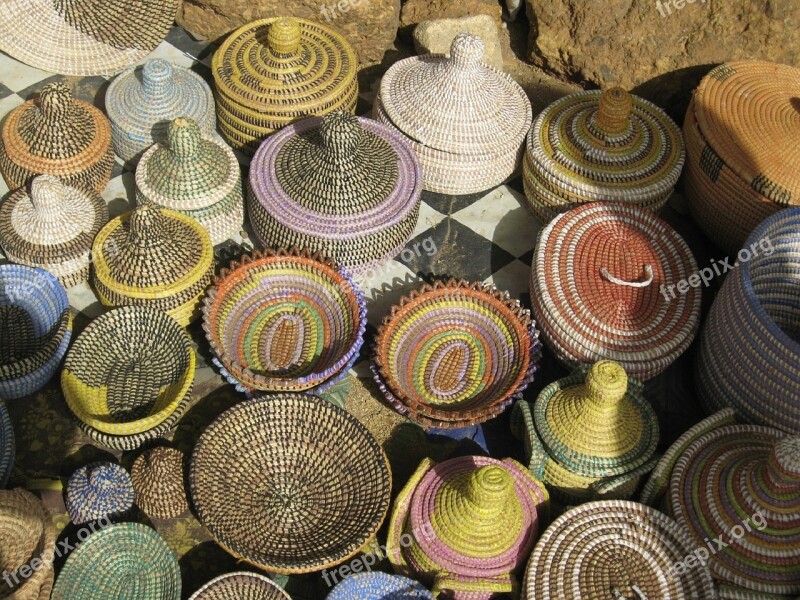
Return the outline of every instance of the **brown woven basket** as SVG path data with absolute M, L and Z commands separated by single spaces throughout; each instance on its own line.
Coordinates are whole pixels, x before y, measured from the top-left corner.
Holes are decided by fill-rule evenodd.
M 131 472 L 136 504 L 149 516 L 161 519 L 175 518 L 186 512 L 189 508 L 184 481 L 184 468 L 185 456 L 180 450 L 168 447 L 155 447 L 143 453 L 135 460 Z

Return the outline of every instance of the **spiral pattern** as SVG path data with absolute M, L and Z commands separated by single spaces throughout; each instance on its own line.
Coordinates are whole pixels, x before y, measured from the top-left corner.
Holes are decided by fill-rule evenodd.
M 206 584 L 191 596 L 189 600 L 291 600 L 290 596 L 264 575 L 242 571 L 225 574 L 214 579 Z

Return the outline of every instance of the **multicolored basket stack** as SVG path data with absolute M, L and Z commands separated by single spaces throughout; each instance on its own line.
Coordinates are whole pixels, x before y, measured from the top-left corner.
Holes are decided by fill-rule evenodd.
M 98 443 L 113 449 L 130 450 L 171 430 L 183 414 L 189 402 L 195 373 L 196 357 L 191 339 L 184 329 L 171 317 L 153 308 L 130 306 L 116 309 L 95 318 L 79 336 L 67 356 L 61 378 L 62 388 L 67 404 L 74 414 L 82 430 Z
M 267 18 L 250 23 L 233 32 L 214 54 L 212 64 L 220 132 L 232 147 L 252 155 L 264 138 L 286 125 L 308 116 L 320 116 L 337 109 L 355 111 L 358 92 L 357 72 L 358 62 L 355 52 L 347 40 L 332 30 L 312 21 L 290 18 Z
M 295 391 L 327 389 L 347 373 L 357 359 L 366 327 L 366 304 L 363 295 L 349 275 L 331 260 L 319 254 L 304 250 L 269 250 L 251 254 L 223 269 L 203 302 L 203 328 L 222 374 L 241 391 Z
M 67 484 L 65 506 L 72 522 L 78 525 L 101 519 L 110 519 L 121 516 L 133 507 L 134 493 L 130 475 L 121 465 L 108 462 L 97 462 L 79 468 L 71 475 Z
M 255 573 L 241 571 L 227 574 L 217 577 L 206 584 L 188 599 L 190 600 L 291 600 L 290 596 L 266 576 Z
M 693 218 L 713 241 L 730 254 L 737 252 L 750 234 L 760 222 L 782 208 L 800 205 L 800 175 L 797 167 L 800 155 L 795 141 L 800 133 L 797 99 L 800 95 L 800 69 L 787 65 L 754 60 L 725 63 L 711 70 L 698 87 L 688 108 L 683 128 L 687 149 L 687 162 L 684 178 L 684 188 Z
M 537 331 L 528 311 L 506 293 L 481 283 L 451 280 L 426 284 L 400 300 L 380 326 L 374 349 L 372 371 L 380 389 L 395 409 L 426 427 L 446 429 L 465 427 L 486 421 L 497 416 L 519 397 L 533 379 L 541 356 L 541 348 Z
M 661 512 L 638 503 L 622 500 L 604 500 L 583 504 L 564 513 L 543 533 L 528 563 L 522 600 L 647 599 L 670 600 L 714 600 L 718 597 L 708 568 L 701 564 L 687 569 L 683 561 L 693 556 L 697 545 L 683 528 Z
M 777 429 L 754 425 L 729 425 L 714 430 L 698 438 L 678 459 L 670 483 L 670 506 L 677 521 L 689 530 L 697 547 L 706 549 L 710 568 L 714 577 L 732 585 L 759 593 L 795 596 L 800 592 L 800 436 L 786 436 Z M 726 545 L 715 544 L 712 540 L 721 540 Z
M 57 177 L 42 174 L 32 180 L 29 191 L 24 187 L 11 194 L 0 206 L 0 243 L 7 258 L 13 262 L 43 268 L 55 275 L 64 286 L 68 288 L 89 280 L 90 252 L 94 238 L 109 219 L 107 206 L 104 199 L 93 190 L 84 190 L 63 184 Z
M 410 574 L 432 588 L 434 598 L 446 590 L 446 597 L 456 600 L 487 600 L 503 593 L 509 593 L 517 587 L 515 572 L 523 565 L 538 535 L 541 522 L 547 518 L 549 497 L 544 485 L 533 477 L 525 467 L 512 459 L 499 460 L 480 456 L 463 456 L 436 464 L 428 458 L 423 461 L 396 499 L 387 537 L 387 555 L 397 570 L 405 574 Z
M 453 38 L 449 57 L 438 55 L 415 56 L 400 61 L 391 66 L 382 79 L 374 107 L 374 119 L 396 130 L 407 138 L 418 157 L 423 169 L 425 190 L 443 194 L 469 194 L 483 191 L 498 185 L 511 175 L 518 166 L 525 137 L 531 125 L 532 109 L 524 90 L 508 75 L 483 63 L 484 43 L 478 36 L 462 33 Z
M 656 414 L 643 394 L 644 388 L 639 382 L 629 381 L 624 369 L 617 363 L 605 360 L 590 366 L 581 366 L 572 374 L 549 385 L 541 392 L 533 405 L 523 401 L 515 405 L 515 416 L 524 428 L 525 450 L 531 472 L 545 483 L 554 498 L 566 505 L 578 504 L 590 499 L 628 499 L 634 494 L 640 479 L 654 467 L 657 460 L 655 454 L 659 439 L 659 428 Z
M 214 268 L 214 251 L 208 232 L 193 218 L 176 211 L 144 204 L 133 211 L 111 220 L 96 237 L 93 247 L 94 266 L 92 281 L 100 301 L 107 306 L 137 305 L 156 308 L 165 312 L 185 326 L 199 316 L 200 301 L 212 280 Z
M 72 333 L 72 316 L 66 291 L 54 276 L 43 269 L 13 264 L 2 264 L 0 268 L 0 400 L 11 400 L 34 394 L 51 380 L 68 348 Z
M 4 402 L 0 401 L 0 488 L 6 488 L 13 468 L 16 450 L 13 426 L 8 411 Z
M 746 422 L 766 425 L 794 433 L 800 433 L 800 297 L 800 285 L 800 207 L 782 210 L 760 224 L 748 238 L 746 247 L 750 249 L 750 259 L 741 261 L 738 267 L 728 275 L 706 319 L 700 341 L 696 377 L 699 394 L 709 412 L 731 405 Z
M 37 99 L 30 99 L 7 114 L 0 131 L 0 171 L 9 189 L 14 190 L 29 184 L 34 176 L 44 174 L 57 176 L 66 184 L 102 193 L 111 177 L 111 173 L 114 162 L 114 153 L 111 143 L 111 127 L 108 120 L 102 112 L 91 104 L 73 97 L 71 91 L 64 83 L 56 82 L 45 86 Z
M 0 18 L 0 50 L 31 66 L 55 73 L 80 76 L 112 74 L 142 59 L 164 40 L 175 19 L 179 0 L 105 0 L 101 1 L 69 0 L 5 0 Z
M 423 172 L 413 151 L 403 138 L 386 127 L 366 118 L 359 118 L 338 109 L 322 118 L 310 118 L 287 127 L 263 143 L 251 163 L 250 180 L 252 193 L 249 204 L 250 219 L 256 234 L 264 246 L 305 247 L 325 253 L 344 265 L 366 270 L 397 254 L 409 239 L 417 223 Z
M 139 204 L 150 202 L 159 206 L 179 211 L 197 220 L 209 233 L 213 245 L 220 244 L 240 233 L 244 217 L 244 205 L 240 166 L 232 150 L 216 136 L 210 137 L 202 133 L 196 121 L 190 118 L 179 117 L 169 124 L 166 144 L 152 146 L 142 157 L 136 170 L 136 197 Z
M 209 86 L 201 76 L 190 70 L 161 59 L 150 59 L 142 66 L 131 69 L 117 76 L 108 87 L 105 100 L 106 108 L 112 129 L 112 139 L 115 152 L 125 161 L 138 160 L 142 153 L 155 143 L 167 142 L 167 129 L 171 120 L 180 117 L 187 117 L 196 121 L 205 136 L 214 136 L 216 129 L 215 104 L 213 94 Z
M 163 539 L 153 529 L 138 523 L 120 523 L 108 526 L 92 534 L 70 554 L 60 573 L 53 590 L 51 600 L 108 600 L 112 598 L 128 597 L 152 600 L 181 600 L 181 577 L 178 561 Z
M 305 394 L 282 394 L 241 402 L 224 413 L 205 430 L 194 449 L 190 472 L 191 497 L 198 517 L 218 543 L 233 555 L 269 572 L 289 574 L 318 571 L 346 560 L 354 555 L 376 535 L 390 507 L 391 477 L 388 461 L 381 447 L 362 423 L 343 410 L 317 397 Z
M 585 203 L 597 201 L 614 201 L 658 212 L 668 200 L 678 180 L 685 158 L 684 144 L 678 126 L 657 106 L 620 88 L 612 88 L 603 92 L 596 90 L 576 93 L 557 100 L 540 113 L 528 134 L 523 167 L 525 194 L 533 214 L 546 224 L 558 214 Z
M 136 505 L 150 517 L 161 519 L 177 518 L 189 510 L 185 482 L 184 471 L 185 455 L 176 448 L 157 446 L 146 451 L 136 458 L 131 471 L 131 475 Z
M 388 574 L 383 572 L 375 571 L 376 572 L 360 573 L 346 577 L 334 587 L 324 600 L 433 600 L 433 595 L 417 581 L 401 576 Z
M 556 216 L 541 232 L 534 255 L 530 284 L 532 305 L 545 342 L 561 362 L 570 367 L 603 359 L 613 360 L 621 364 L 629 376 L 642 381 L 659 374 L 689 347 L 699 327 L 701 295 L 697 264 L 687 244 L 668 224 L 648 211 L 636 207 L 613 203 L 593 202 Z

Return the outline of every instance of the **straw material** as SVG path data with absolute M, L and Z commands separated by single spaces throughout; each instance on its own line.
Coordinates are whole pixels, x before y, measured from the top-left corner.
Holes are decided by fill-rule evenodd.
M 792 596 L 769 594 L 756 592 L 735 586 L 717 583 L 717 587 L 720 600 L 800 600 L 800 598 L 796 598 Z
M 426 190 L 446 194 L 469 194 L 495 187 L 513 173 L 519 163 L 523 142 L 531 124 L 532 110 L 525 92 L 510 76 L 483 63 L 484 43 L 478 36 L 462 33 L 453 39 L 449 56 L 433 55 L 410 57 L 392 65 L 381 81 L 379 94 L 374 105 L 374 119 L 396 130 L 408 138 L 422 165 Z
M 205 136 L 215 135 L 216 127 L 215 104 L 212 91 L 203 78 L 195 72 L 162 59 L 150 59 L 142 66 L 130 69 L 116 77 L 108 88 L 105 100 L 106 108 L 112 128 L 112 142 L 116 154 L 126 161 L 139 159 L 142 153 L 155 143 L 167 142 L 167 129 L 170 121 L 179 117 L 191 118 L 196 121 Z
M 708 545 L 715 551 L 710 553 L 709 564 L 713 575 L 726 582 L 758 592 L 791 595 L 800 594 L 800 436 L 787 436 L 775 429 L 753 425 L 729 425 L 712 431 L 698 438 L 681 456 L 677 462 L 670 483 L 670 506 L 678 522 L 689 530 L 698 546 Z M 720 537 L 727 545 L 721 547 L 708 541 Z
M 640 600 L 715 600 L 717 595 L 708 569 L 701 565 L 679 572 L 673 567 L 693 554 L 696 547 L 686 531 L 670 518 L 653 509 L 637 503 L 621 500 L 605 500 L 584 504 L 563 514 L 543 533 L 532 554 L 526 571 L 523 597 L 529 600 L 635 599 Z
M 15 454 L 15 439 L 13 427 L 8 411 L 4 402 L 0 402 L 0 488 L 5 488 L 8 483 L 14 464 Z
M 388 128 L 368 119 L 355 117 L 339 109 L 322 118 L 309 118 L 287 127 L 267 140 L 255 155 L 250 170 L 251 193 L 249 211 L 254 231 L 264 246 L 306 247 L 325 253 L 348 267 L 362 266 L 390 257 L 408 241 L 417 223 L 423 174 L 414 152 L 402 137 Z
M 0 400 L 9 400 L 31 395 L 48 383 L 53 376 L 66 352 L 72 335 L 72 316 L 66 291 L 54 276 L 43 269 L 11 264 L 0 265 Z
M 134 499 L 134 492 L 130 475 L 121 465 L 108 462 L 96 462 L 77 469 L 70 477 L 67 485 L 65 506 L 72 522 L 79 525 L 100 519 L 119 517 L 132 508 Z
M 146 204 L 111 221 L 98 233 L 93 246 L 94 265 L 93 283 L 101 302 L 107 306 L 134 305 L 153 307 L 165 311 L 182 325 L 186 326 L 199 315 L 200 301 L 212 279 L 214 267 L 214 252 L 208 232 L 193 218 L 179 212 Z
M 800 205 L 800 177 L 797 167 L 800 155 L 795 141 L 800 133 L 797 99 L 800 94 L 800 68 L 761 61 L 738 61 L 720 65 L 708 73 L 695 92 L 684 121 L 687 155 L 684 188 L 693 218 L 713 241 L 729 253 L 737 252 L 748 236 L 761 221 L 783 207 Z
M 139 523 L 121 523 L 111 525 L 93 534 L 70 554 L 56 581 L 51 600 L 105 600 L 130 597 L 145 600 L 179 600 L 181 596 L 181 577 L 178 562 L 166 543 L 153 529 Z
M 176 518 L 185 513 L 189 508 L 184 481 L 184 469 L 185 455 L 177 449 L 166 447 L 155 447 L 141 454 L 134 462 L 131 473 L 136 503 L 148 516 L 161 519 L 169 519 Z
M 286 574 L 312 572 L 337 564 L 353 556 L 376 534 L 388 511 L 390 500 L 391 476 L 387 459 L 379 444 L 362 424 L 347 412 L 314 396 L 299 394 L 283 394 L 242 402 L 225 412 L 207 428 L 196 445 L 192 458 L 190 474 L 191 495 L 198 517 L 221 546 L 233 555 L 270 572 Z
M 698 266 L 687 244 L 668 224 L 649 212 L 635 207 L 595 201 L 555 217 L 542 231 L 536 247 L 531 276 L 531 295 L 533 308 L 544 340 L 560 361 L 570 367 L 603 359 L 619 362 L 630 377 L 643 381 L 660 373 L 685 351 L 692 341 L 699 326 L 701 292 L 699 287 L 686 284 L 687 292 L 683 294 L 676 286 L 694 276 L 699 286 Z
M 620 88 L 612 88 L 603 92 L 598 90 L 576 93 L 560 99 L 548 106 L 536 119 L 528 135 L 523 166 L 525 193 L 532 211 L 542 222 L 547 222 L 560 213 L 585 203 L 599 200 L 619 202 L 658 212 L 670 196 L 681 172 L 685 158 L 684 144 L 678 126 L 657 106 Z
M 313 115 L 321 116 L 337 109 L 354 112 L 358 93 L 357 70 L 359 61 L 349 42 L 333 30 L 308 20 L 289 18 L 270 18 L 251 22 L 230 34 L 213 56 L 212 69 L 217 97 L 217 110 L 220 132 L 232 147 L 252 155 L 265 137 L 294 121 Z
M 30 190 L 22 188 L 11 194 L 0 206 L 0 243 L 7 258 L 13 262 L 46 269 L 57 277 L 63 286 L 68 288 L 88 280 L 89 276 L 90 252 L 94 237 L 108 220 L 108 210 L 104 199 L 94 191 L 87 191 L 63 184 L 57 177 L 42 174 L 31 181 Z
M 387 554 L 394 566 L 404 574 L 410 573 L 432 587 L 434 596 L 447 589 L 447 597 L 456 600 L 480 600 L 494 598 L 496 594 L 509 593 L 517 587 L 514 572 L 524 564 L 538 534 L 541 521 L 546 518 L 549 497 L 544 485 L 533 477 L 527 469 L 512 459 L 499 460 L 480 456 L 464 456 L 436 464 L 426 458 L 397 497 L 387 536 Z
M 432 594 L 418 582 L 405 577 L 374 571 L 376 572 L 360 573 L 346 577 L 327 595 L 326 600 L 433 600 Z
M 315 388 L 319 391 L 345 375 L 360 351 L 366 326 L 366 304 L 363 295 L 349 275 L 331 260 L 317 253 L 294 249 L 251 253 L 222 270 L 203 302 L 203 328 L 222 374 L 241 391 L 300 391 Z
M 214 579 L 198 590 L 193 596 L 189 600 L 291 600 L 290 596 L 270 579 L 263 575 L 244 571 L 225 574 Z
M 793 433 L 800 433 L 800 298 L 797 291 L 800 284 L 800 206 L 778 212 L 766 220 L 753 231 L 746 244 L 748 251 L 754 249 L 757 255 L 741 263 L 726 279 L 706 319 L 701 337 L 696 367 L 699 395 L 709 412 L 728 406 L 734 407 L 745 422 L 767 425 Z
M 27 101 L 10 112 L 6 117 L 0 130 L 0 171 L 9 189 L 14 190 L 29 184 L 34 176 L 44 174 L 56 175 L 66 184 L 102 192 L 110 179 L 115 156 L 111 144 L 111 128 L 107 118 L 100 110 L 87 102 L 74 98 L 70 90 L 64 83 L 56 82 L 45 86 L 38 97 Z

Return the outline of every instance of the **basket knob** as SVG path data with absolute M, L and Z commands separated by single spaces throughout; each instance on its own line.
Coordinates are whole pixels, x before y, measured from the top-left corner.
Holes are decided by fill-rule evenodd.
M 626 130 L 629 124 L 633 104 L 631 95 L 624 89 L 620 87 L 615 87 L 604 91 L 600 96 L 599 105 L 597 116 L 597 126 L 604 133 L 611 135 L 621 134 Z
M 452 40 L 450 51 L 451 62 L 458 67 L 463 68 L 468 68 L 477 66 L 482 64 L 485 50 L 485 45 L 482 39 L 477 35 L 465 33 L 460 33 Z
M 129 224 L 129 238 L 132 244 L 139 247 L 144 247 L 156 245 L 162 240 L 162 214 L 160 208 L 148 202 L 149 203 L 143 203 L 132 212 Z
M 466 489 L 467 499 L 473 504 L 492 514 L 501 513 L 506 505 L 511 495 L 515 494 L 513 477 L 506 469 L 496 466 L 484 466 L 472 472 Z
M 101 489 L 109 487 L 114 483 L 114 476 L 113 471 L 103 464 L 89 468 L 88 481 L 89 486 L 94 489 Z
M 40 93 L 40 107 L 46 119 L 50 121 L 57 121 L 63 119 L 70 111 L 73 105 L 73 98 L 69 88 L 62 82 L 56 82 L 45 86 Z
M 584 384 L 589 397 L 594 400 L 609 404 L 618 402 L 624 398 L 628 387 L 628 377 L 624 369 L 619 363 L 609 360 L 602 360 L 597 362 L 589 369 Z
M 195 120 L 187 117 L 180 117 L 175 119 L 170 123 L 168 131 L 168 145 L 173 154 L 181 160 L 193 157 L 198 151 L 201 145 L 202 139 L 202 135 L 199 126 Z
M 61 180 L 56 177 L 49 175 L 42 175 L 32 179 L 30 196 L 31 202 L 36 212 L 46 221 L 55 221 L 59 219 L 66 194 L 66 187 Z
M 160 98 L 166 95 L 168 91 L 173 85 L 173 67 L 168 61 L 161 59 L 152 59 L 145 62 L 142 72 L 142 84 L 145 97 L 152 100 Z
M 781 494 L 800 491 L 800 435 L 784 437 L 774 444 L 767 460 L 767 471 L 769 478 Z
M 319 130 L 323 147 L 332 153 L 334 157 L 349 158 L 356 152 L 361 142 L 363 131 L 362 127 L 357 117 L 344 110 L 336 110 L 323 117 Z
M 270 49 L 274 54 L 281 55 L 291 55 L 297 53 L 300 46 L 301 34 L 301 28 L 300 24 L 296 19 L 290 18 L 279 18 L 270 25 L 267 35 L 267 42 Z

